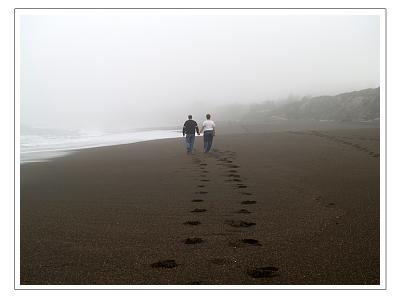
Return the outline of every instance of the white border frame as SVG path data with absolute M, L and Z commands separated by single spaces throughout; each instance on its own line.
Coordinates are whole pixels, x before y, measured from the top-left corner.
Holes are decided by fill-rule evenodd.
M 101 290 L 117 289 L 172 290 L 181 289 L 190 290 L 197 289 L 201 290 L 208 289 L 233 289 L 252 290 L 256 289 L 269 290 L 277 289 L 281 290 L 340 289 L 349 290 L 366 289 L 379 290 L 386 289 L 387 259 L 386 243 L 387 239 L 386 216 L 387 211 L 386 184 L 386 137 L 387 130 L 386 109 L 386 74 L 387 70 L 386 59 L 386 21 L 386 8 L 363 8 L 359 9 L 333 8 L 309 8 L 305 9 L 301 8 L 278 9 L 272 8 L 139 8 L 100 8 L 96 9 L 74 8 L 39 9 L 17 8 L 14 15 L 15 35 L 14 61 L 15 81 L 15 138 L 14 142 L 15 150 L 15 199 L 14 224 L 15 228 L 14 289 L 28 290 L 37 289 L 48 290 L 55 289 L 59 290 L 68 289 L 82 289 Z M 380 152 L 380 285 L 259 285 L 243 285 L 239 286 L 231 285 L 204 285 L 194 288 L 190 286 L 172 285 L 151 285 L 147 286 L 141 285 L 47 285 L 20 285 L 20 154 L 20 38 L 20 18 L 27 15 L 311 15 L 375 15 L 380 17 Z

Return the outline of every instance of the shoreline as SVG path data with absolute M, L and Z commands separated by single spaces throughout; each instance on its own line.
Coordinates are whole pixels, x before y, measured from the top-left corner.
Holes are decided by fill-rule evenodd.
M 379 123 L 373 122 L 369 122 L 365 123 L 360 121 L 356 122 L 342 122 L 334 121 L 324 122 L 324 120 L 315 121 L 303 120 L 286 120 L 283 122 L 280 120 L 272 120 L 272 123 L 255 123 L 233 122 L 222 121 L 218 129 L 218 135 L 232 135 L 241 134 L 264 133 L 294 131 L 324 130 L 352 129 L 379 128 Z M 84 149 L 98 148 L 121 145 L 132 144 L 149 141 L 169 139 L 178 139 L 182 136 L 177 136 L 173 137 L 156 137 L 143 139 L 135 141 L 124 141 L 105 144 L 91 145 L 84 145 L 77 147 L 71 146 L 71 147 L 56 149 L 50 149 L 20 152 L 19 159 L 20 165 L 28 163 L 46 162 L 58 157 L 62 157 Z M 140 132 L 140 133 L 152 131 L 156 132 L 160 129 L 170 132 L 181 132 L 176 129 L 166 129 L 159 128 L 157 129 L 138 129 L 135 133 Z M 202 133 L 199 137 L 203 137 Z M 26 156 L 23 160 L 22 156 Z M 121 132 L 117 134 L 124 134 Z
M 62 146 L 58 145 L 58 147 L 53 145 L 54 149 L 40 149 L 39 146 L 37 150 L 23 151 L 20 152 L 20 164 L 31 162 L 47 161 L 53 158 L 60 157 L 67 155 L 80 150 L 85 149 L 104 147 L 136 143 L 146 141 L 175 138 L 179 138 L 176 133 L 174 136 L 167 136 L 167 134 L 171 135 L 174 131 L 174 133 L 178 131 L 174 130 L 169 130 L 164 132 L 165 136 L 157 136 L 153 134 L 161 133 L 157 130 L 152 132 L 153 136 L 141 137 L 130 137 L 130 139 L 125 138 L 117 140 L 109 140 L 110 136 L 115 139 L 115 135 L 128 135 L 133 133 L 131 132 L 122 132 L 114 134 L 107 134 L 101 135 L 101 137 L 107 136 L 109 138 L 99 140 L 95 142 L 100 136 L 84 137 L 80 137 L 80 139 L 86 138 L 86 141 L 81 141 L 81 144 L 76 145 L 76 140 L 72 139 L 71 138 L 70 145 L 66 145 Z M 148 131 L 140 131 L 139 132 L 135 132 L 132 134 L 142 134 Z M 89 139 L 92 138 L 92 141 Z
M 31 154 L 35 157 L 43 157 L 42 160 L 36 160 L 32 161 L 28 160 L 22 161 L 20 158 L 20 165 L 30 163 L 44 162 L 48 162 L 56 158 L 63 157 L 68 155 L 72 155 L 82 150 L 99 148 L 112 147 L 122 145 L 129 145 L 139 143 L 161 140 L 175 139 L 179 139 L 179 137 L 168 137 L 164 138 L 160 138 L 149 140 L 145 140 L 125 142 L 116 144 L 102 145 L 91 146 L 75 148 L 71 148 L 52 150 L 42 150 L 26 152 L 20 152 L 26 155 Z M 48 155 L 39 156 L 46 153 Z M 50 157 L 47 156 L 50 155 Z
M 21 164 L 21 284 L 119 284 L 145 285 L 150 284 L 206 284 L 269 285 L 316 284 L 320 285 L 341 284 L 379 285 L 379 128 L 368 128 L 311 132 L 286 132 L 238 134 L 217 134 L 214 143 L 214 151 L 208 155 L 201 153 L 202 141 L 196 139 L 194 155 L 186 155 L 184 145 L 173 139 L 154 140 L 129 144 L 83 149 L 45 163 Z

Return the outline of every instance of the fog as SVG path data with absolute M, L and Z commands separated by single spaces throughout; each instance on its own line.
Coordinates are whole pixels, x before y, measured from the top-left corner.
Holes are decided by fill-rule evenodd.
M 344 92 L 379 86 L 379 16 L 189 16 L 157 15 L 137 16 L 47 16 L 21 16 L 21 121 L 22 125 L 56 128 L 118 129 L 181 125 L 189 112 L 200 121 L 208 111 L 218 121 L 217 107 L 228 104 L 245 104 L 285 98 L 289 95 L 332 95 Z

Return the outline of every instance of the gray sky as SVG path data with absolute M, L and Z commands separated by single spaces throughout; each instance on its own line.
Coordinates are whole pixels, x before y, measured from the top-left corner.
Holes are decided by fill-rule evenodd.
M 217 105 L 233 103 L 249 103 L 286 97 L 290 94 L 309 95 L 333 94 L 379 86 L 379 16 L 172 16 L 42 16 L 21 16 L 21 123 L 34 126 L 95 129 L 180 125 L 186 118 L 187 113 L 191 113 L 200 120 Z

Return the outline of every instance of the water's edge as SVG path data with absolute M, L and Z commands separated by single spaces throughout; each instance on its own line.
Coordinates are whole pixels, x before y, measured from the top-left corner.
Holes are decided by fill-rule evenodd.
M 153 131 L 146 131 L 110 134 L 99 135 L 95 136 L 77 136 L 72 138 L 58 137 L 53 136 L 49 137 L 38 136 L 35 141 L 28 143 L 23 143 L 23 135 L 21 139 L 20 164 L 49 161 L 55 158 L 68 155 L 78 150 L 85 149 L 119 145 L 129 144 L 147 141 L 164 139 L 177 138 L 182 136 L 182 132 L 175 130 L 157 130 Z

